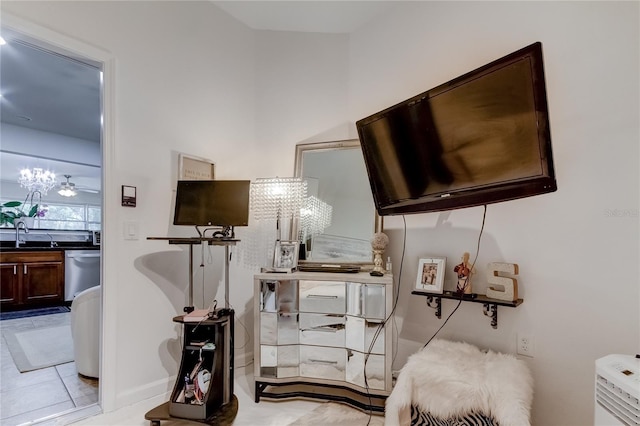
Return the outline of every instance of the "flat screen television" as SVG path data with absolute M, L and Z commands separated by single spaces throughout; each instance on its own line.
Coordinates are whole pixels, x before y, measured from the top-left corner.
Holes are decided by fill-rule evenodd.
M 541 43 L 537 42 L 436 87 L 356 122 L 375 205 L 379 215 L 406 214 L 447 210 L 488 204 L 551 192 L 557 189 L 552 156 L 549 120 Z
M 178 181 L 177 187 L 174 220 L 173 225 L 215 226 L 226 227 L 248 226 L 250 181 L 246 180 L 194 180 L 192 181 Z

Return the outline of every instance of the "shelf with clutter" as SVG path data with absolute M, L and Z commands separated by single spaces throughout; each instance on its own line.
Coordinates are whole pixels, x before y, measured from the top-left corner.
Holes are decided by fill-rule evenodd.
M 518 274 L 518 265 L 513 263 L 493 262 L 489 264 L 488 280 L 489 286 L 486 294 L 471 293 L 470 277 L 473 272 L 473 266 L 468 264 L 468 253 L 465 253 L 461 263 L 455 267 L 454 271 L 458 273 L 458 282 L 456 291 L 442 291 L 442 282 L 440 286 L 434 285 L 424 285 L 424 278 L 419 275 L 417 285 L 412 294 L 427 297 L 427 305 L 435 310 L 435 316 L 440 319 L 442 315 L 442 299 L 456 300 L 483 304 L 483 314 L 491 318 L 491 326 L 496 330 L 498 326 L 498 306 L 516 307 L 523 303 L 523 299 L 518 297 L 518 288 L 517 279 L 512 277 Z M 425 272 L 430 265 L 437 264 L 437 260 L 427 260 L 424 267 Z M 499 274 L 508 274 L 513 276 L 505 276 Z M 442 268 L 445 262 L 441 262 Z M 431 266 L 428 270 L 433 270 Z

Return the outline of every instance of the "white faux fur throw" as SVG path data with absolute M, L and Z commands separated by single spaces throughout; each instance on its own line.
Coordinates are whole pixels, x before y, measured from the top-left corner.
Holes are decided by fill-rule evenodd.
M 493 418 L 501 426 L 519 426 L 530 425 L 530 409 L 533 397 L 533 379 L 525 363 L 512 355 L 489 351 L 485 353 L 476 347 L 466 343 L 434 339 L 427 347 L 410 356 L 406 364 L 401 370 L 394 388 L 386 402 L 385 417 L 385 426 L 410 425 L 410 408 L 412 404 L 438 418 L 445 419 L 456 416 L 462 417 L 471 412 L 480 413 Z

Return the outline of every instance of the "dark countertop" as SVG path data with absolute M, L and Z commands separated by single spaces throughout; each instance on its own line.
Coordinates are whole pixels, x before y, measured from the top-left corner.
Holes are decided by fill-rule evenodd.
M 19 251 L 52 251 L 83 250 L 100 250 L 100 247 L 89 243 L 67 242 L 58 242 L 56 247 L 51 247 L 49 242 L 30 242 L 22 243 L 19 248 L 15 248 L 15 241 L 0 241 L 0 251 L 4 252 Z

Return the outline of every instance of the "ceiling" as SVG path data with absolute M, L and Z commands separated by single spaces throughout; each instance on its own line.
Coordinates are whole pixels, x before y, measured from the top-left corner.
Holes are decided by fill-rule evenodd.
M 91 141 L 89 143 L 100 143 L 100 74 L 97 67 L 82 60 L 44 49 L 41 44 L 2 29 L 2 35 L 8 43 L 0 48 L 0 122 Z M 394 2 L 378 1 L 212 1 L 220 8 L 253 29 L 267 30 L 331 33 L 351 33 L 368 21 L 388 10 Z M 81 187 L 100 189 L 100 169 L 66 162 L 26 155 L 6 154 L 0 145 L 0 180 L 16 181 L 16 171 L 25 166 L 48 168 L 56 172 L 59 181 L 65 181 L 64 174 L 72 175 L 71 181 Z
M 268 1 L 211 1 L 216 5 L 251 28 L 258 30 L 293 31 L 327 33 L 351 33 L 367 22 L 387 11 L 393 6 L 395 1 Z
M 25 37 L 3 29 L 2 36 L 8 43 L 0 47 L 0 119 L 1 123 L 77 138 L 99 145 L 101 132 L 100 71 L 95 66 L 41 47 Z M 29 152 L 17 147 L 8 153 L 6 143 L 0 146 L 0 180 L 16 183 L 18 171 L 25 167 L 39 167 L 56 172 L 58 182 L 66 181 L 64 174 L 72 175 L 71 182 L 84 189 L 99 190 L 101 186 L 101 168 L 66 161 L 64 151 L 55 159 L 43 156 L 42 152 Z

